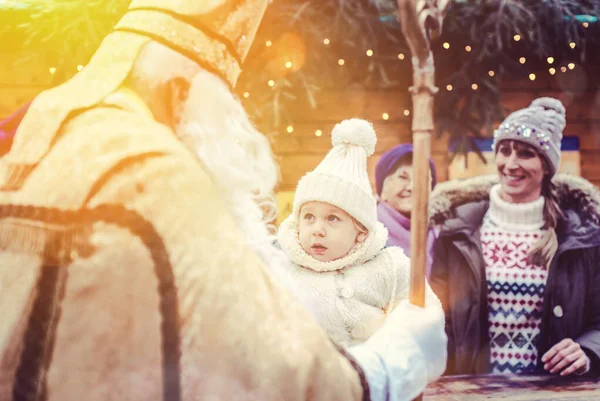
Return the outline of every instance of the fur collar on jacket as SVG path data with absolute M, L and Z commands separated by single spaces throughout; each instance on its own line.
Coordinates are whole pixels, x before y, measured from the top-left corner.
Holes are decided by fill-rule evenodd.
M 372 259 L 385 247 L 388 237 L 388 232 L 381 222 L 377 222 L 373 230 L 370 231 L 365 241 L 355 246 L 353 250 L 347 255 L 339 259 L 327 262 L 322 262 L 315 259 L 304 251 L 301 246 L 298 236 L 297 221 L 292 213 L 281 224 L 277 236 L 278 241 L 281 247 L 294 264 L 319 272 L 325 272 L 338 270 L 356 265 L 360 265 Z
M 430 219 L 433 225 L 439 225 L 449 219 L 456 217 L 456 209 L 460 206 L 470 203 L 489 201 L 489 193 L 492 186 L 498 182 L 498 176 L 494 175 L 481 176 L 459 181 L 451 181 L 438 184 L 432 193 L 429 208 Z M 595 223 L 600 224 L 600 190 L 588 181 L 580 177 L 563 174 L 557 174 L 552 181 L 556 184 L 560 207 L 563 211 L 572 210 L 583 218 L 588 219 Z

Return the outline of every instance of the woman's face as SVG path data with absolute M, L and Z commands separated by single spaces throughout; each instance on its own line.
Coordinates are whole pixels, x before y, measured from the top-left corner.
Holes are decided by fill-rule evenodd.
M 541 196 L 542 184 L 544 177 L 548 172 L 541 158 L 537 152 L 532 146 L 516 141 L 507 140 L 500 142 L 495 158 L 495 162 L 497 167 L 501 189 L 501 195 L 504 200 L 513 203 L 523 203 L 535 201 Z
M 413 176 L 413 170 L 410 161 L 399 165 L 396 170 L 388 175 L 383 182 L 381 195 L 381 199 L 386 202 L 392 207 L 405 216 L 410 216 L 411 212 L 412 202 Z

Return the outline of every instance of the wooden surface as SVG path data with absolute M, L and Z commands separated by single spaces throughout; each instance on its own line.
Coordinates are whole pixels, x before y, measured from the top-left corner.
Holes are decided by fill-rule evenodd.
M 552 375 L 541 375 L 537 376 L 531 375 L 481 375 L 477 376 L 452 376 L 444 377 L 429 387 L 425 392 L 424 401 L 487 401 L 494 400 L 527 401 L 600 401 L 600 380 L 596 380 L 574 376 L 564 378 Z

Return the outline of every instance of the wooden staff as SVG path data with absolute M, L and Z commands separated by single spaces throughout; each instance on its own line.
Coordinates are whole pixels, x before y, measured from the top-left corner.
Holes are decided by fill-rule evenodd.
M 398 4 L 399 20 L 402 26 L 402 30 L 412 54 L 413 76 L 413 84 L 410 88 L 413 104 L 413 119 L 412 123 L 414 152 L 413 153 L 413 186 L 411 220 L 411 278 L 409 299 L 412 304 L 423 307 L 425 302 L 425 277 L 427 258 L 427 240 L 429 225 L 428 208 L 430 188 L 430 173 L 429 160 L 431 153 L 431 138 L 433 130 L 433 99 L 438 90 L 434 83 L 434 63 L 433 56 L 430 46 L 430 38 L 440 33 L 444 13 L 450 0 L 397 0 Z

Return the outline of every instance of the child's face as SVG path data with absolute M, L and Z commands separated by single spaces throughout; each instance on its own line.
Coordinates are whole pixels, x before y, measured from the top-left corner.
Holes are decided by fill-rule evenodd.
M 354 245 L 358 242 L 362 242 L 366 237 L 366 233 L 361 233 L 353 218 L 347 213 L 339 208 L 323 202 L 312 201 L 304 203 L 300 209 L 298 226 L 300 243 L 304 251 L 316 259 L 324 262 L 338 259 L 347 255 Z

